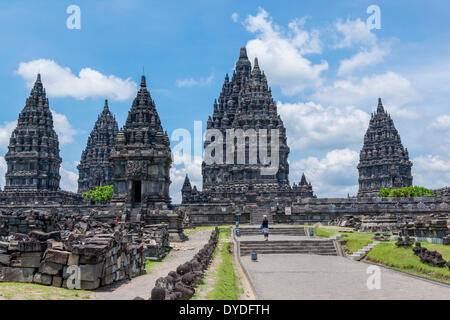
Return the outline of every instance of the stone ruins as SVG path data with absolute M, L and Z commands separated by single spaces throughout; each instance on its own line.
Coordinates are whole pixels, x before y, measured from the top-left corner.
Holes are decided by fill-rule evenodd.
M 205 156 L 202 166 L 203 185 L 200 191 L 186 176 L 182 189 L 182 204 L 173 205 L 169 193 L 172 156 L 169 138 L 163 127 L 154 102 L 147 87 L 146 78 L 142 76 L 139 90 L 131 106 L 125 125 L 120 129 L 106 101 L 89 137 L 79 165 L 78 194 L 61 190 L 59 173 L 61 162 L 58 137 L 54 129 L 52 115 L 40 74 L 36 80 L 12 134 L 5 159 L 7 164 L 4 190 L 0 191 L 0 281 L 33 282 L 56 286 L 92 289 L 141 274 L 145 267 L 145 259 L 159 259 L 168 253 L 170 241 L 184 241 L 183 227 L 189 226 L 234 224 L 238 216 L 241 223 L 260 224 L 263 215 L 267 215 L 270 223 L 297 224 L 322 223 L 356 227 L 362 231 L 395 233 L 403 237 L 413 237 L 431 242 L 449 244 L 450 191 L 448 187 L 437 190 L 436 195 L 418 198 L 380 198 L 376 193 L 383 187 L 397 188 L 412 185 L 411 161 L 391 118 L 384 108 L 380 99 L 365 136 L 359 164 L 359 191 L 357 196 L 344 198 L 316 198 L 312 185 L 303 174 L 298 184 L 289 182 L 289 149 L 284 124 L 278 113 L 266 76 L 259 66 L 257 58 L 251 65 L 245 48 L 241 48 L 232 77 L 226 76 L 219 98 L 214 102 L 212 115 L 207 119 L 207 130 L 215 134 L 204 140 Z M 209 244 L 189 263 L 156 284 L 152 299 L 192 296 L 195 279 L 208 265 L 218 234 L 213 234 Z M 114 194 L 110 203 L 93 203 L 83 199 L 82 194 L 96 187 L 114 184 Z M 84 270 L 80 282 L 74 284 L 72 274 Z M 219 134 L 225 139 L 219 149 L 213 147 Z M 257 156 L 251 141 L 258 141 Z M 429 260 L 442 265 L 438 257 Z

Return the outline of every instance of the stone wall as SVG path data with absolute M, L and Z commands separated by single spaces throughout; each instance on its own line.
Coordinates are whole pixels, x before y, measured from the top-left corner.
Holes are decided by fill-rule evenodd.
M 385 214 L 417 216 L 431 214 L 450 214 L 450 196 L 435 196 L 437 197 L 403 198 L 309 198 L 298 199 L 294 202 L 265 203 L 258 205 L 214 204 L 193 204 L 177 205 L 176 209 L 183 213 L 188 224 L 194 226 L 215 224 L 216 225 L 234 224 L 235 220 L 234 212 L 242 212 L 240 223 L 248 223 L 252 214 L 258 214 L 264 211 L 271 215 L 274 223 L 303 224 L 311 224 L 319 222 L 328 223 L 344 215 L 362 215 L 375 216 Z M 286 216 L 286 208 L 290 208 L 291 214 Z

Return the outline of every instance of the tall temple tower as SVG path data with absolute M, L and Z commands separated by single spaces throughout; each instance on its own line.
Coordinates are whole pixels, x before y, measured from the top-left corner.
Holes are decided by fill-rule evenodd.
M 223 141 L 223 161 L 216 161 L 212 163 L 205 160 L 202 164 L 203 188 L 202 192 L 197 195 L 195 201 L 190 197 L 188 188 L 184 188 L 183 197 L 183 203 L 208 202 L 251 202 L 264 201 L 273 202 L 285 197 L 292 199 L 298 196 L 313 196 L 312 187 L 309 193 L 301 194 L 290 187 L 288 178 L 289 170 L 288 157 L 290 150 L 287 145 L 286 130 L 277 110 L 277 106 L 273 99 L 265 74 L 260 69 L 257 58 L 252 66 L 247 55 L 246 48 L 242 46 L 231 80 L 227 74 L 218 100 L 214 101 L 213 115 L 208 118 L 207 129 L 220 131 Z M 278 156 L 278 162 L 272 174 L 263 170 L 273 165 L 273 161 L 269 166 L 261 157 L 261 143 L 266 143 L 266 149 L 271 157 Z M 279 151 L 271 150 L 271 136 L 272 130 L 278 132 L 278 141 Z M 233 156 L 227 155 L 227 145 L 231 145 L 230 150 L 234 150 L 234 158 L 230 160 Z M 239 160 L 237 152 L 240 148 L 244 148 L 244 157 Z M 207 139 L 204 144 L 206 158 L 207 154 L 208 147 L 212 142 Z M 260 140 L 261 136 L 260 132 L 264 132 L 267 136 L 267 140 Z M 228 136 L 228 132 L 233 132 L 236 137 Z M 243 137 L 238 138 L 239 132 L 243 132 Z M 252 159 L 251 153 L 257 156 Z M 249 132 L 255 132 L 252 137 Z
M 78 188 L 78 193 L 84 193 L 95 187 L 99 186 L 112 185 L 113 170 L 113 165 L 110 159 L 110 153 L 115 144 L 115 140 L 118 133 L 118 125 L 115 118 L 109 109 L 108 102 L 106 99 L 105 104 L 102 112 L 99 116 L 89 137 L 88 137 L 86 149 L 83 151 L 80 163 L 77 167 L 79 171 Z
M 55 191 L 59 190 L 60 175 L 59 171 L 62 159 L 60 158 L 58 137 L 54 129 L 52 114 L 49 108 L 49 103 L 42 83 L 40 74 L 39 73 L 30 94 L 26 101 L 26 105 L 20 113 L 17 126 L 11 136 L 8 151 L 5 157 L 7 164 L 7 171 L 5 177 L 6 182 L 5 191 Z
M 123 203 L 130 207 L 149 208 L 167 208 L 171 201 L 169 194 L 170 178 L 170 170 L 172 161 L 170 143 L 167 132 L 164 132 L 155 105 L 146 86 L 146 77 L 142 76 L 140 88 L 129 112 L 125 125 L 117 134 L 115 146 L 111 153 L 111 160 L 114 166 L 113 182 L 114 186 L 114 195 L 112 202 Z
M 358 197 L 376 196 L 381 188 L 398 188 L 411 186 L 413 179 L 411 172 L 412 162 L 409 161 L 409 155 L 408 150 L 403 147 L 399 134 L 395 127 L 392 119 L 385 111 L 380 97 L 378 104 L 376 113 L 372 115 L 369 126 L 364 138 L 364 144 L 360 154 L 360 162 L 358 166 L 359 174 L 359 188 Z

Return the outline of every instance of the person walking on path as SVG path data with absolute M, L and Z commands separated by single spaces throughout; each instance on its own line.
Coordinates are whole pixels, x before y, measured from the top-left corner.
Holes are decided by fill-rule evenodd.
M 261 225 L 263 232 L 265 241 L 268 241 L 269 231 L 269 225 L 268 227 L 269 222 L 266 215 L 264 215 L 263 218 L 262 225 Z

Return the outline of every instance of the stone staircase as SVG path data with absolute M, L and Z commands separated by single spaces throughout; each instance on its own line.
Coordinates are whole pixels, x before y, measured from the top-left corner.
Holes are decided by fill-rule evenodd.
M 262 225 L 261 224 L 263 220 L 263 216 L 266 215 L 269 222 L 269 228 L 272 223 L 273 225 L 273 221 L 272 212 L 271 214 L 270 210 L 255 210 L 251 213 L 250 222 L 251 224 L 260 225 Z
M 353 259 L 351 260 L 359 261 L 366 256 L 369 251 L 379 243 L 379 241 L 374 241 L 368 245 L 351 254 L 352 255 L 348 255 L 348 258 Z
M 338 256 L 333 240 L 310 239 L 306 240 L 266 241 L 239 241 L 240 249 L 240 256 L 250 255 L 253 250 L 257 252 L 257 254 L 306 254 L 327 255 Z
M 275 235 L 296 236 L 306 236 L 308 235 L 306 230 L 302 227 L 270 227 L 270 223 L 269 225 L 269 235 Z M 257 227 L 246 227 L 240 228 L 240 230 L 241 236 L 254 235 L 261 235 L 262 237 L 262 231 L 259 226 Z

